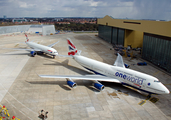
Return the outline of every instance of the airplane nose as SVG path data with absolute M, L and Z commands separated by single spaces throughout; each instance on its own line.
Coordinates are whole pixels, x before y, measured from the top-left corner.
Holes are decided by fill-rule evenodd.
M 169 94 L 171 92 L 167 89 L 169 88 L 165 88 L 167 87 L 163 85 L 163 86 L 165 93 L 165 94 Z
M 161 87 L 162 89 L 160 90 L 164 91 L 164 94 L 169 94 L 171 92 L 166 88 L 168 87 L 164 86 L 161 82 Z
M 165 92 L 166 94 L 170 94 L 170 91 L 166 88 Z
M 55 53 L 55 55 L 58 55 L 58 53 Z

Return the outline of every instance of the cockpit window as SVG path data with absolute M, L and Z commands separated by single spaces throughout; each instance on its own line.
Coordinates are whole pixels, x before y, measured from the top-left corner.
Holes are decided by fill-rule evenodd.
M 161 81 L 154 80 L 154 82 L 159 82 Z

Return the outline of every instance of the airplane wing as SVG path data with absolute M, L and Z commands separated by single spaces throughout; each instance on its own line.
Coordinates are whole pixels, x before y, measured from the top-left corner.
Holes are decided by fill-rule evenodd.
M 99 75 L 82 75 L 84 76 L 77 75 L 79 76 L 75 75 L 77 76 L 69 75 L 39 75 L 40 77 L 47 78 L 68 78 L 75 79 L 90 80 L 95 80 L 109 82 L 121 83 L 119 80 L 112 78 Z
M 2 49 L 7 49 L 18 50 L 31 51 L 41 51 L 43 50 L 37 49 L 28 49 L 16 48 L 4 48 Z
M 48 45 L 48 47 L 52 47 L 59 42 L 59 41 L 52 44 Z
M 114 64 L 114 66 L 122 67 L 126 68 L 125 67 L 121 54 L 120 56 L 119 52 L 116 60 Z

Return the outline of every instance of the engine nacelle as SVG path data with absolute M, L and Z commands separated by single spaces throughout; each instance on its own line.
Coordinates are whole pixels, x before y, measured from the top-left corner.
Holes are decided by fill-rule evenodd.
M 104 89 L 104 85 L 103 85 L 100 83 L 96 81 L 94 84 L 94 87 L 100 91 Z
M 72 81 L 73 80 L 69 78 L 67 80 L 67 84 L 72 88 L 74 88 L 78 85 L 76 83 Z
M 33 55 L 33 58 L 36 54 L 36 52 L 35 51 L 31 51 L 30 53 L 32 57 Z

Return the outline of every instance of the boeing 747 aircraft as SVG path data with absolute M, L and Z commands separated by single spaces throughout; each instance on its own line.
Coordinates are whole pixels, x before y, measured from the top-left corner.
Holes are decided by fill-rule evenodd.
M 71 79 L 75 79 L 92 80 L 94 83 L 94 87 L 100 91 L 104 89 L 104 85 L 103 85 L 97 81 L 100 81 L 111 82 L 120 83 L 123 85 L 130 86 L 137 89 L 145 92 L 149 94 L 148 98 L 149 96 L 150 98 L 151 94 L 169 94 L 170 92 L 158 79 L 150 75 L 145 74 L 137 71 L 125 68 L 124 63 L 122 57 L 119 53 L 115 62 L 114 65 L 110 65 L 105 63 L 94 60 L 80 55 L 81 51 L 77 51 L 77 49 L 69 38 L 67 40 L 69 49 L 68 56 L 71 57 L 82 66 L 87 69 L 95 73 L 92 75 L 75 75 L 77 76 L 71 75 L 39 75 L 40 77 L 49 78 L 66 78 L 67 80 L 67 84 L 72 88 L 76 87 L 77 84 Z
M 25 50 L 30 52 L 31 56 L 35 57 L 34 56 L 38 53 L 41 52 L 42 53 L 46 53 L 53 56 L 54 59 L 57 54 L 58 56 L 58 52 L 53 48 L 52 47 L 60 41 L 54 43 L 47 46 L 41 45 L 31 41 L 29 41 L 28 36 L 25 34 L 27 41 L 24 42 L 32 49 L 26 49 L 14 48 L 10 48 L 8 49 L 19 50 Z

